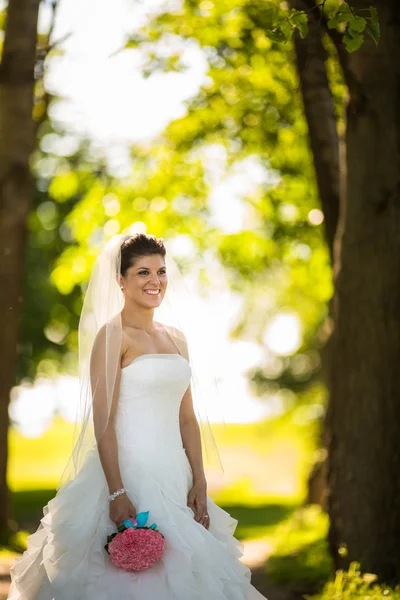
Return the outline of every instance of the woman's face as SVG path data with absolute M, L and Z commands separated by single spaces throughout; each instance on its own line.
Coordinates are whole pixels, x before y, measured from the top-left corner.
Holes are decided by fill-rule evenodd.
M 164 258 L 159 254 L 152 254 L 154 255 L 140 257 L 134 261 L 134 265 L 127 270 L 125 277 L 121 277 L 121 283 L 125 297 L 133 300 L 144 306 L 151 307 L 156 307 L 160 305 L 167 289 L 168 280 Z

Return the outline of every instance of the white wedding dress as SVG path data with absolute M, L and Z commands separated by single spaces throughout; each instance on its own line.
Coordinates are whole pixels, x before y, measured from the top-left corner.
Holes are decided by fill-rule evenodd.
M 75 479 L 66 484 L 43 509 L 44 515 L 36 532 L 29 536 L 27 549 L 11 568 L 11 585 L 8 600 L 266 600 L 251 584 L 251 570 L 238 559 L 243 555 L 243 544 L 233 536 L 238 521 L 207 497 L 207 507 L 210 518 L 209 530 L 195 520 L 193 510 L 187 506 L 187 496 L 193 482 L 191 466 L 182 444 L 179 425 L 179 410 L 181 401 L 190 381 L 191 369 L 188 361 L 181 354 L 144 354 L 122 369 L 119 398 L 115 425 L 117 434 L 120 469 L 124 485 L 137 512 L 149 511 L 147 527 L 154 523 L 165 538 L 164 554 L 157 564 L 141 572 L 125 572 L 112 564 L 104 547 L 108 535 L 116 531 L 116 526 L 109 518 L 108 488 L 97 450 L 93 448 L 88 454 L 85 463 Z

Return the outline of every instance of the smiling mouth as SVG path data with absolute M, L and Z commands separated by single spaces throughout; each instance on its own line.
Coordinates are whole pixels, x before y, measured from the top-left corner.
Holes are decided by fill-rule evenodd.
M 143 291 L 149 295 L 155 296 L 159 294 L 160 293 L 160 289 L 156 290 L 152 290 L 148 289 L 149 290 L 145 290 Z

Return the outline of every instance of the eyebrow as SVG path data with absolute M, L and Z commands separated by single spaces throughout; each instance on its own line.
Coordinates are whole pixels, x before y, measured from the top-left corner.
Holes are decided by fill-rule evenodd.
M 145 266 L 141 266 L 143 267 L 140 267 L 136 269 L 137 271 L 142 269 L 151 270 L 147 267 Z M 160 268 L 160 269 L 165 268 L 166 268 L 166 265 L 165 265 L 161 267 Z

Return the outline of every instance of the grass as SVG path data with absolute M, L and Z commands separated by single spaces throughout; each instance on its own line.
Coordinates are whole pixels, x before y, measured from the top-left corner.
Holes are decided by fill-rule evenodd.
M 320 594 L 310 597 L 311 600 L 400 600 L 400 585 L 394 589 L 384 585 L 379 585 L 376 581 L 376 575 L 367 573 L 362 574 L 359 569 L 359 564 L 355 562 L 350 565 L 349 570 L 345 572 L 341 571 L 337 572 L 334 580 L 328 583 Z
M 238 529 L 243 536 L 261 536 L 268 532 L 282 519 L 286 518 L 301 502 L 305 492 L 305 477 L 311 463 L 314 446 L 314 436 L 313 427 L 296 424 L 296 414 L 292 413 L 276 419 L 247 424 L 227 424 L 224 435 L 219 425 L 214 426 L 225 470 L 225 475 L 222 488 L 210 489 L 210 494 L 218 504 L 231 507 L 240 521 Z M 40 438 L 26 438 L 12 427 L 9 434 L 9 459 L 8 482 L 13 495 L 14 518 L 19 521 L 28 516 L 30 520 L 40 518 L 41 508 L 53 495 L 71 450 L 73 426 L 57 417 L 51 427 Z M 251 512 L 252 517 L 246 518 L 247 511 Z
M 9 450 L 8 481 L 10 489 L 15 492 L 25 490 L 54 490 L 65 466 L 72 447 L 72 438 L 74 426 L 58 417 L 49 429 L 41 436 L 37 438 L 25 437 L 14 428 L 10 428 L 9 435 Z
M 298 508 L 286 520 L 281 522 L 274 531 L 274 537 L 275 549 L 273 555 L 268 562 L 268 576 L 276 583 L 289 587 L 294 591 L 303 592 L 314 592 L 321 589 L 333 572 L 333 565 L 330 557 L 326 538 L 328 527 L 328 516 L 316 505 Z
M 214 426 L 225 469 L 224 488 L 220 491 L 216 491 L 215 496 L 220 501 L 237 501 L 241 503 L 262 504 L 269 498 L 281 498 L 285 501 L 300 502 L 305 492 L 305 477 L 312 462 L 312 455 L 314 448 L 314 427 L 295 424 L 295 412 L 276 419 L 247 424 L 227 424 L 224 436 L 219 425 Z M 51 427 L 40 438 L 27 438 L 11 427 L 9 435 L 9 459 L 8 480 L 11 491 L 55 489 L 71 451 L 73 426 L 57 417 Z

